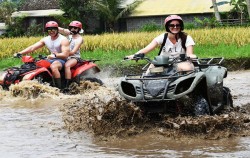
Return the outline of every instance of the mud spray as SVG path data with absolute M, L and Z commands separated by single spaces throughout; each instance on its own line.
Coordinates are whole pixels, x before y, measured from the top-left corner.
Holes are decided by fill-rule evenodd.
M 58 106 L 62 114 L 64 124 L 64 128 L 70 132 L 79 131 L 85 131 L 97 138 L 107 140 L 117 138 L 124 138 L 132 136 L 139 135 L 143 133 L 147 133 L 159 135 L 170 138 L 190 138 L 213 139 L 217 139 L 241 136 L 250 136 L 250 104 L 248 103 L 242 106 L 238 106 L 226 111 L 219 115 L 195 117 L 183 116 L 160 115 L 154 116 L 145 114 L 136 106 L 133 103 L 123 100 L 120 96 L 117 90 L 117 84 L 120 78 L 108 78 L 106 82 L 104 79 L 104 85 L 101 85 L 87 81 L 83 81 L 80 85 L 72 84 L 68 94 L 63 94 L 56 88 L 51 87 L 47 85 L 42 85 L 34 81 L 21 82 L 20 84 L 11 86 L 9 91 L 0 90 L 0 101 L 4 102 L 8 98 L 36 99 L 38 98 L 55 99 L 60 100 Z

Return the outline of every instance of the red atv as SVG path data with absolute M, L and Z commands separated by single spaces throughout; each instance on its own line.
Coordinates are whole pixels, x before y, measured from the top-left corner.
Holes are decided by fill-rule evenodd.
M 6 69 L 4 73 L 0 76 L 0 84 L 4 89 L 8 89 L 11 84 L 15 84 L 25 80 L 31 80 L 35 79 L 39 81 L 37 82 L 44 83 L 48 83 L 52 86 L 55 86 L 55 83 L 53 79 L 51 70 L 50 69 L 50 64 L 46 59 L 46 57 L 39 55 L 40 56 L 34 58 L 31 56 L 22 56 L 22 60 L 23 64 L 19 67 L 13 67 Z M 75 66 L 71 68 L 72 78 L 71 82 L 75 82 L 79 84 L 81 80 L 88 80 L 92 82 L 96 82 L 100 84 L 103 84 L 101 80 L 96 78 L 93 74 L 100 72 L 100 70 L 96 64 L 95 65 L 95 61 L 100 61 L 98 60 L 83 60 L 79 62 Z M 63 84 L 64 82 L 64 71 L 61 71 L 62 81 Z

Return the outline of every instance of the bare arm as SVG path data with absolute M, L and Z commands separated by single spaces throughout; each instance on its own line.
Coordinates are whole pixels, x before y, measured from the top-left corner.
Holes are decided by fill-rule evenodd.
M 59 34 L 60 33 L 64 35 L 70 35 L 70 31 L 71 30 L 67 29 L 61 27 L 58 27 Z
M 157 40 L 152 40 L 151 43 L 150 42 L 147 46 L 140 50 L 136 53 L 135 54 L 143 53 L 146 54 L 155 49 L 158 45 L 159 44 L 155 41 Z M 131 56 L 126 56 L 131 59 L 131 57 L 132 59 L 134 55 L 129 55 Z
M 32 52 L 44 46 L 45 44 L 42 38 L 40 41 L 30 46 L 19 52 L 17 53 L 23 54 L 27 54 Z
M 52 59 L 56 57 L 56 58 L 65 59 L 69 56 L 70 49 L 69 46 L 69 41 L 67 39 L 63 39 L 65 40 L 62 40 L 61 45 L 61 51 L 63 52 L 59 53 L 55 52 L 54 53 L 47 56 L 49 59 Z
M 186 50 L 186 55 L 191 58 L 196 58 L 196 56 L 193 52 L 193 45 L 191 45 L 187 47 Z
M 73 55 L 78 51 L 81 46 L 82 43 L 83 45 L 83 39 L 82 38 L 78 38 L 75 43 L 75 44 L 74 48 L 70 51 L 69 56 Z
M 59 54 L 59 57 L 63 59 L 66 59 L 69 55 L 70 49 L 69 45 L 70 45 L 68 40 L 66 39 L 64 40 L 62 40 L 61 47 L 62 53 Z

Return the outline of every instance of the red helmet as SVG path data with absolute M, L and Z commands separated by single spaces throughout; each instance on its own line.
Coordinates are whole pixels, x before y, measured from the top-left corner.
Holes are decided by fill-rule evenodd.
M 54 21 L 50 21 L 46 23 L 45 28 L 53 27 L 54 28 L 58 28 L 58 23 Z
M 170 15 L 165 19 L 164 24 L 167 32 L 170 32 L 169 27 L 170 22 L 174 20 L 178 20 L 180 23 L 181 27 L 181 31 L 184 30 L 184 25 L 183 21 L 181 17 L 177 15 Z
M 71 26 L 80 28 L 81 30 L 82 28 L 82 23 L 78 21 L 73 21 L 69 24 L 69 28 Z

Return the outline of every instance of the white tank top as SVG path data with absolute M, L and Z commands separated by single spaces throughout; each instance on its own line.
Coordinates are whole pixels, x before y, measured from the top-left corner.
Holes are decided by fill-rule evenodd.
M 73 39 L 72 35 L 69 35 L 68 40 L 69 38 L 70 44 L 70 50 L 74 50 L 73 49 L 75 46 L 75 39 Z M 75 54 L 70 56 L 71 57 L 76 57 L 80 58 L 80 47 Z
M 59 34 L 58 38 L 55 40 L 51 40 L 51 36 L 48 36 L 44 38 L 44 40 L 45 44 L 51 53 L 55 52 L 60 53 L 62 52 L 61 47 L 61 42 L 63 39 L 67 39 L 67 38 L 60 34 Z

